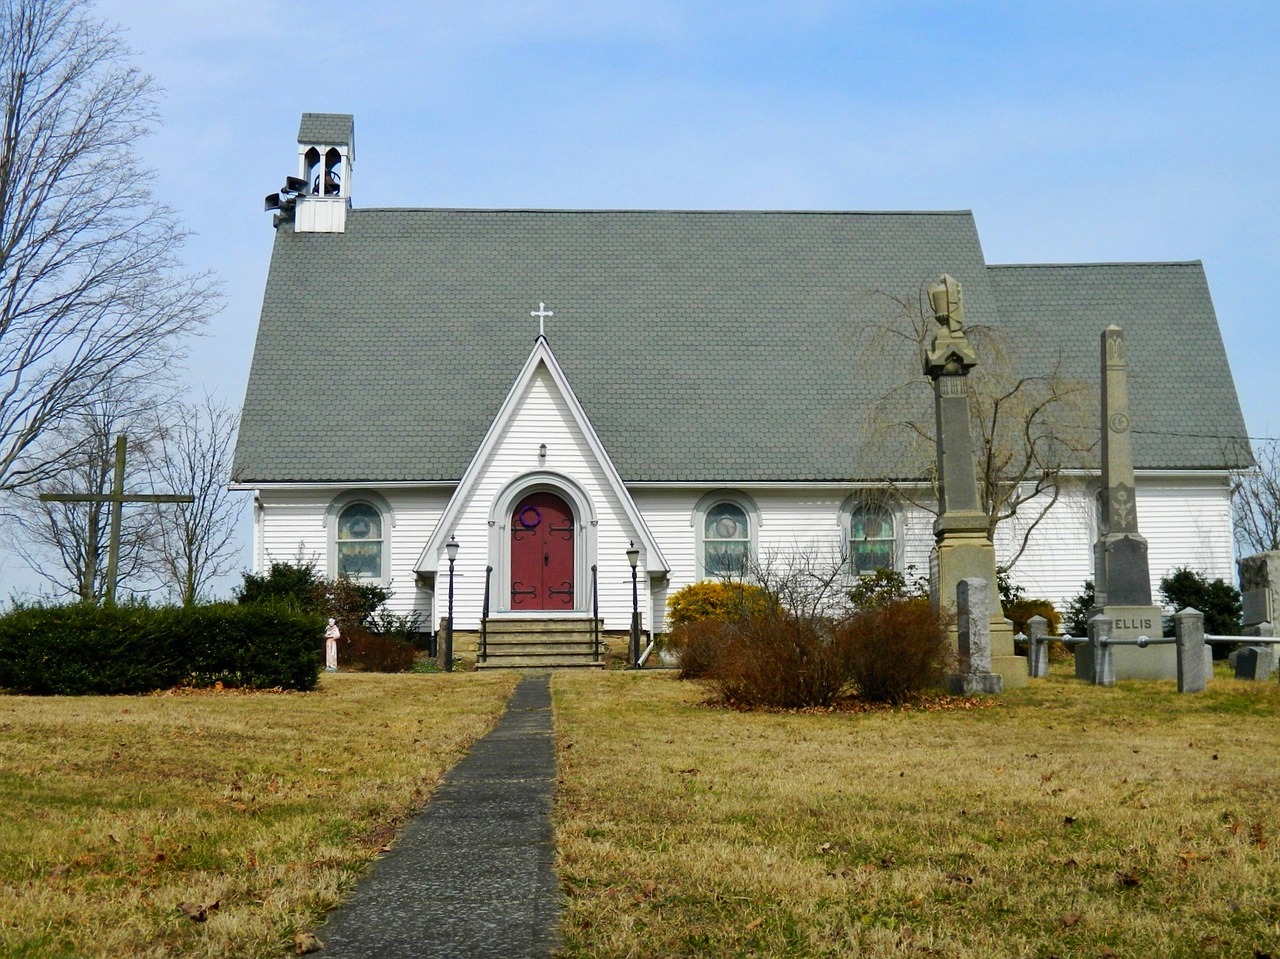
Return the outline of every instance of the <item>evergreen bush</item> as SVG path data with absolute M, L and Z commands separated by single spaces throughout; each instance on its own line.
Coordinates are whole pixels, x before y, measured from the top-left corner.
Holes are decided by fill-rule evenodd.
M 1243 610 L 1240 592 L 1221 578 L 1210 581 L 1203 574 L 1182 566 L 1160 580 L 1160 592 L 1166 606 L 1171 606 L 1175 612 L 1192 607 L 1204 615 L 1204 630 L 1207 635 L 1240 636 Z M 1172 619 L 1166 618 L 1165 635 L 1173 635 Z M 1226 656 L 1226 648 L 1214 645 L 1215 655 Z
M 102 607 L 84 604 L 19 606 L 0 618 L 0 688 L 31 694 L 97 695 L 142 693 L 183 683 L 305 690 L 315 687 L 320 666 L 322 623 L 318 617 L 278 603 L 243 606 L 227 603 L 188 607 L 152 607 L 144 603 Z

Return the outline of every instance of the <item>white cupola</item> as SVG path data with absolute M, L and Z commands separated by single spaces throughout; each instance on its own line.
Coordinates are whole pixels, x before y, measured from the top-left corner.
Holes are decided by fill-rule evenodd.
M 306 186 L 298 193 L 294 216 L 294 232 L 345 232 L 346 213 L 350 207 L 352 167 L 354 156 L 354 122 L 352 114 L 303 113 L 298 135 L 299 157 L 299 176 Z

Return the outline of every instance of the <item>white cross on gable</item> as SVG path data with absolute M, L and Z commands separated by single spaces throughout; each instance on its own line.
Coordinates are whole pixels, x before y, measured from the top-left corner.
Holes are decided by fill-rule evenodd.
M 540 302 L 538 311 L 531 311 L 530 315 L 539 318 L 539 336 L 545 338 L 545 318 L 550 317 L 555 315 L 553 311 L 546 311 L 544 303 Z

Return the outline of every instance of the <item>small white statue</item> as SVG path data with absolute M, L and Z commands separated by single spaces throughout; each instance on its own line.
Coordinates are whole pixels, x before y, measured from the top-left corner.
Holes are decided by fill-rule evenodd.
M 334 618 L 329 618 L 325 633 L 326 672 L 337 672 L 337 642 L 340 636 L 340 630 Z

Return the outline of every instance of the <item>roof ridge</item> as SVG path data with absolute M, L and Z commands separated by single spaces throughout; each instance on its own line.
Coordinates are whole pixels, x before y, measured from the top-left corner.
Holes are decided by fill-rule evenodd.
M 1035 263 L 987 264 L 988 269 L 1025 269 L 1070 268 L 1122 267 L 1145 266 L 1203 266 L 1202 260 L 1198 259 L 1188 260 L 1117 261 L 1071 262 L 1053 262 Z
M 535 213 L 580 214 L 615 213 L 646 214 L 729 215 L 803 215 L 826 216 L 973 216 L 972 210 L 815 210 L 793 209 L 686 209 L 664 208 L 595 208 L 479 207 L 365 207 L 352 209 L 351 213 L 392 212 L 423 213 L 457 212 L 476 213 Z

